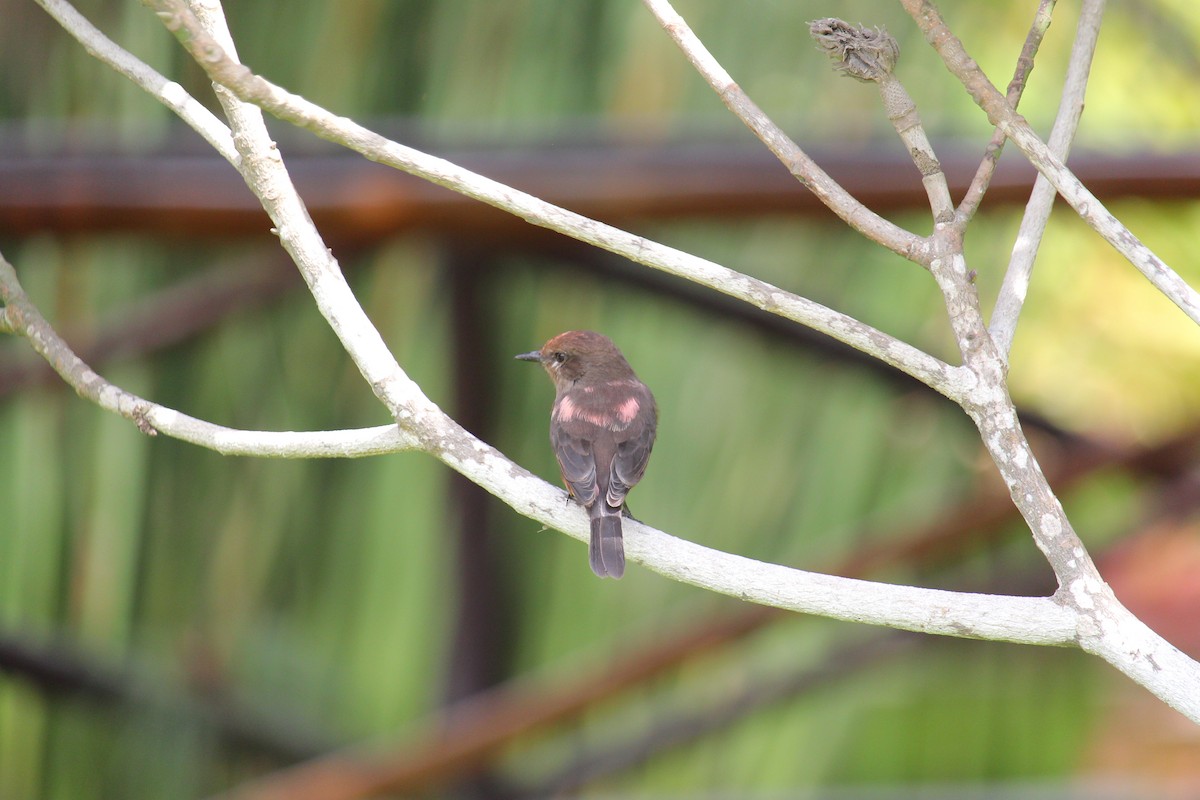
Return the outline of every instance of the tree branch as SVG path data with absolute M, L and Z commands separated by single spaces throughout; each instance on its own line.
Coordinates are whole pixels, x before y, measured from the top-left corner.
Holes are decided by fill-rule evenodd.
M 712 550 L 629 520 L 626 545 L 629 557 L 668 577 L 760 604 L 841 619 L 938 634 L 1042 644 L 1067 644 L 1075 640 L 1075 615 L 1053 599 L 977 595 L 870 582 L 801 571 Z M 144 400 L 103 380 L 72 353 L 22 292 L 13 267 L 0 255 L 0 293 L 7 319 L 80 395 L 136 422 L 145 433 L 161 432 L 226 453 L 296 457 L 364 455 L 421 447 L 417 440 L 394 426 L 352 431 L 308 433 L 237 431 L 205 422 Z M 456 435 L 441 444 L 434 454 L 523 513 L 583 540 L 589 531 L 585 513 L 579 507 L 563 503 L 563 492 L 531 475 L 459 428 Z
M 1017 109 L 1028 79 L 1034 67 L 1034 60 L 1051 22 L 1056 0 L 1041 0 L 1015 68 L 1013 77 L 1007 87 L 1006 98 L 1012 108 Z M 994 175 L 1007 138 L 1001 130 L 997 129 L 985 150 L 985 154 L 956 212 L 956 219 L 961 226 L 974 217 Z
M 1195 720 L 1200 715 L 1200 666 L 1151 632 L 1117 602 L 1076 538 L 1022 434 L 1005 387 L 1004 364 L 987 334 L 962 255 L 960 232 L 942 222 L 935 226 L 929 266 L 943 292 L 952 326 L 971 377 L 960 400 L 975 421 L 1017 504 L 1063 585 L 1053 598 L 993 597 L 872 583 L 803 572 L 705 548 L 637 523 L 629 524 L 628 556 L 671 578 L 758 603 L 835 618 L 932 633 L 1048 644 L 1076 643 L 1103 656 Z M 253 117 L 231 120 L 243 160 L 242 171 L 276 223 L 282 242 L 301 266 L 320 307 L 375 390 L 403 428 L 416 435 L 426 450 L 522 512 L 582 539 L 588 535 L 582 508 L 561 504 L 562 493 L 530 475 L 466 432 L 427 400 L 389 355 L 344 283 L 312 227 L 261 122 Z M 231 59 L 186 10 L 173 0 L 144 0 L 158 7 L 175 9 L 160 15 L 216 81 L 236 87 L 238 95 L 271 104 L 312 126 L 333 116 L 268 84 Z M 389 154 L 395 145 L 347 122 L 339 129 L 360 134 Z M 520 209 L 532 200 L 509 190 L 506 204 Z M 453 179 L 473 177 L 453 168 Z M 1138 644 L 1136 651 L 1123 647 L 1130 640 Z M 538 211 L 553 210 L 540 203 Z
M 887 221 L 864 206 L 828 175 L 756 105 L 712 55 L 667 0 L 643 0 L 645 5 L 703 78 L 708 82 L 729 110 L 743 122 L 789 170 L 793 175 L 851 227 L 873 241 L 914 262 L 924 264 L 925 243 L 922 238 Z
M 66 0 L 34 0 L 85 48 L 86 52 L 127 78 L 174 112 L 206 140 L 219 154 L 236 167 L 238 158 L 228 127 L 208 109 L 194 99 L 176 82 L 170 81 L 109 39 L 85 18 Z
M 976 381 L 961 404 L 977 426 L 984 445 L 1009 489 L 1010 496 L 1031 530 L 1035 543 L 1047 558 L 1061 586 L 1055 597 L 1078 612 L 1081 623 L 1080 646 L 1106 659 L 1173 706 L 1200 722 L 1200 664 L 1190 659 L 1144 625 L 1117 601 L 1110 588 L 1105 584 L 1044 475 L 1023 432 L 1007 387 L 1007 362 L 985 327 L 972 275 L 965 266 L 962 224 L 939 220 L 930 239 L 933 255 L 928 266 L 942 293 L 951 325 L 965 365 Z M 862 29 L 857 29 L 855 47 L 875 47 L 873 54 L 851 53 L 857 77 L 878 81 L 883 86 L 898 53 L 894 45 L 880 51 L 874 42 L 863 44 Z M 1170 660 L 1174 675 L 1165 679 L 1160 665 Z M 849 27 L 841 23 L 822 26 L 845 34 Z M 910 151 L 920 167 L 921 148 L 910 145 Z M 1135 650 L 1125 646 L 1130 639 L 1139 642 Z M 915 109 L 904 115 L 916 121 Z M 931 193 L 935 210 L 939 200 Z M 901 96 L 898 108 L 907 105 Z M 896 125 L 903 138 L 903 125 Z M 885 103 L 896 99 L 884 96 Z
M 79 395 L 104 409 L 130 419 L 145 433 L 153 435 L 159 432 L 224 454 L 282 458 L 359 457 L 415 449 L 418 441 L 391 425 L 354 430 L 315 432 L 273 432 L 232 429 L 195 418 L 144 399 L 107 382 L 77 356 L 40 313 L 25 293 L 11 264 L 0 253 L 0 299 L 4 302 L 3 315 L 10 325 L 10 332 L 24 336 L 34 348 Z
M 708 549 L 630 520 L 627 524 L 627 550 L 629 557 L 668 577 L 742 599 L 776 607 L 842 619 L 946 635 L 1021 641 L 1036 644 L 1068 644 L 1075 636 L 1075 616 L 1053 599 L 974 595 L 876 583 L 805 572 Z M 196 419 L 145 400 L 106 382 L 75 356 L 26 297 L 10 264 L 0 255 L 0 293 L 7 321 L 84 397 L 135 422 L 145 433 L 161 432 L 223 452 L 286 457 L 375 454 L 403 449 L 426 449 L 527 516 L 584 540 L 589 530 L 585 513 L 578 506 L 563 503 L 563 492 L 530 474 L 444 417 L 435 430 L 419 438 L 395 426 L 315 434 L 236 431 Z M 245 151 L 243 161 L 250 169 L 257 154 Z M 318 282 L 314 293 L 328 291 L 328 279 Z
M 943 294 L 949 319 L 965 365 L 975 379 L 960 403 L 976 423 L 1013 496 L 1014 501 L 1029 524 L 1039 547 L 1044 551 L 1061 583 L 1078 577 L 1099 578 L 1072 530 L 1070 523 L 1044 477 L 1021 430 L 1006 385 L 1005 367 L 984 327 L 978 298 L 963 257 L 961 229 L 949 223 L 952 213 L 944 177 L 920 125 L 914 103 L 891 73 L 899 53 L 895 41 L 882 32 L 851 26 L 835 18 L 814 22 L 809 29 L 820 45 L 833 57 L 835 68 L 860 80 L 878 83 L 890 117 L 927 181 L 933 211 L 941 213 L 930 241 L 933 256 L 928 265 Z M 687 52 L 691 61 L 710 78 L 715 89 L 722 90 L 718 78 L 723 73 L 666 0 L 644 0 L 662 24 Z M 1065 555 L 1052 539 L 1070 539 L 1070 555 Z M 1013 454 L 1019 454 L 1019 468 L 1013 464 Z
M 1026 208 L 1014 245 L 1009 265 L 993 310 L 989 331 L 1002 355 L 1007 359 L 1031 278 L 1034 262 L 1055 200 L 1055 190 L 1045 176 L 1039 173 Z M 1049 151 L 1065 162 L 1082 115 L 1088 79 L 1104 12 L 1105 0 L 1084 0 L 1081 11 L 1058 112 L 1048 142 Z
M 1007 364 L 985 328 L 977 295 L 963 256 L 961 233 L 953 226 L 938 224 L 932 237 L 938 254 L 929 267 L 943 294 L 950 321 L 964 358 L 964 367 L 977 377 L 975 386 L 962 405 L 977 426 L 983 443 L 1008 488 L 1010 496 L 1031 530 L 1035 542 L 1048 560 L 1061 586 L 1053 597 L 1079 615 L 1079 647 L 1100 656 L 1196 722 L 1200 722 L 1200 665 L 1159 636 L 1121 605 L 1099 573 L 1045 477 L 1020 426 L 1014 406 L 1007 390 Z

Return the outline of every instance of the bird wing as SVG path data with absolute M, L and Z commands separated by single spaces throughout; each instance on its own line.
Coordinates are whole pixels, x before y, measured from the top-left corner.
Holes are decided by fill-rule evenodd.
M 565 430 L 565 426 L 551 426 L 551 442 L 564 481 L 573 497 L 585 506 L 590 506 L 595 500 L 598 493 L 596 477 L 596 466 L 590 441 L 573 435 Z
M 645 421 L 632 426 L 624 432 L 627 437 L 618 442 L 615 456 L 611 462 L 610 477 L 606 500 L 610 506 L 619 508 L 623 506 L 626 494 L 643 477 L 656 436 L 656 421 L 653 415 Z

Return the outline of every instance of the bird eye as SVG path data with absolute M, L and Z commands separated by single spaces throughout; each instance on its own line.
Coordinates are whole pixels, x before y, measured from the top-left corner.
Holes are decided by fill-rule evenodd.
M 560 364 L 564 363 L 567 359 L 567 355 L 563 352 L 560 351 L 553 354 L 553 359 L 556 363 Z

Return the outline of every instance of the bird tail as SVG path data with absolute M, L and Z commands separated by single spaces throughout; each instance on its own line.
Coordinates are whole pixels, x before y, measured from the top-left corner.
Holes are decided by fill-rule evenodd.
M 621 578 L 624 572 L 625 563 L 622 534 L 621 509 L 609 507 L 601 498 L 590 508 L 591 515 L 590 526 L 591 530 L 589 554 L 591 568 L 598 577 Z

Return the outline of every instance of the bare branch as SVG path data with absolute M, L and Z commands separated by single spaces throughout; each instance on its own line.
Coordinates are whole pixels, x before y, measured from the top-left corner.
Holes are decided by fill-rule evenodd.
M 890 115 L 927 180 L 932 206 L 941 214 L 931 241 L 936 255 L 928 265 L 944 296 L 947 312 L 966 367 L 976 379 L 962 403 L 977 425 L 1014 498 L 1061 583 L 1081 577 L 1097 579 L 1096 570 L 1072 531 L 1070 523 L 1044 477 L 1020 428 L 1014 407 L 1006 391 L 1003 359 L 999 357 L 984 326 L 978 299 L 963 258 L 961 230 L 949 224 L 953 213 L 944 177 L 921 127 L 914 103 L 891 73 L 899 53 L 895 41 L 882 31 L 852 26 L 839 20 L 827 19 L 812 23 L 809 30 L 842 71 L 859 80 L 878 83 Z M 661 15 L 671 11 L 666 1 L 646 0 Z M 683 26 L 682 20 L 659 18 L 667 28 Z M 688 48 L 700 48 L 690 31 L 684 38 Z M 1062 542 L 1071 542 L 1071 556 L 1064 555 Z
M 265 126 L 260 108 L 243 102 L 218 85 L 217 94 L 230 123 L 235 147 L 240 155 L 239 170 L 269 216 L 282 246 L 296 263 L 321 312 L 366 381 L 402 429 L 431 447 L 423 437 L 443 429 L 448 418 L 401 368 L 355 298 L 332 253 L 316 229 Z M 216 53 L 236 67 L 236 53 L 219 3 L 193 2 L 203 21 L 188 13 L 198 34 L 205 36 L 211 53 Z
M 937 9 L 930 0 L 900 0 L 949 69 L 962 83 L 974 100 L 987 114 L 990 122 L 995 125 L 1018 146 L 1035 168 L 1048 179 L 1058 192 L 1084 220 L 1129 261 L 1192 320 L 1200 324 L 1200 295 L 1120 222 L 1070 171 L 1042 142 L 1023 118 L 1015 112 L 966 51 L 962 43 L 946 26 Z
M 463 430 L 427 400 L 395 364 L 353 298 L 299 203 L 278 155 L 253 111 L 228 99 L 243 172 L 275 221 L 282 242 L 297 260 L 320 306 L 378 395 L 389 405 L 411 445 L 428 451 L 525 514 L 583 539 L 589 530 L 581 508 L 562 503 L 563 493 L 523 470 Z M 782 608 L 947 635 L 1024 640 L 1042 644 L 1066 644 L 1075 638 L 1075 616 L 1053 599 L 992 597 L 873 583 L 798 571 L 704 548 L 640 524 L 629 523 L 628 555 L 665 575 L 723 593 Z M 7 316 L 76 386 L 103 406 L 123 413 L 149 432 L 181 422 L 177 417 L 102 381 L 64 347 L 46 346 L 56 337 L 19 290 L 14 270 L 4 262 L 0 275 Z
M 0 299 L 4 301 L 3 316 L 11 325 L 10 331 L 25 337 L 33 347 L 80 396 L 131 420 L 144 432 L 150 435 L 161 433 L 225 454 L 283 458 L 358 457 L 415 449 L 417 441 L 391 425 L 365 429 L 321 432 L 275 432 L 232 429 L 201 420 L 141 398 L 106 381 L 81 360 L 52 328 L 26 295 L 11 264 L 0 254 Z
M 1061 587 L 1054 598 L 1079 613 L 1079 647 L 1099 655 L 1178 710 L 1200 723 L 1200 665 L 1152 631 L 1120 604 L 1100 574 L 1045 477 L 1020 426 L 1006 383 L 1007 364 L 985 329 L 977 297 L 963 258 L 961 234 L 954 225 L 937 225 L 932 240 L 939 255 L 930 262 L 930 270 L 943 294 L 950 321 L 964 358 L 964 365 L 977 379 L 962 405 L 978 428 L 983 443 L 1008 488 L 1009 495 L 1029 527 L 1037 545 L 1053 569 Z
M 1056 0 L 1041 0 L 1015 67 L 1014 74 L 1007 88 L 1006 98 L 1012 108 L 1017 109 L 1029 76 L 1033 69 L 1037 52 L 1050 25 Z M 1001 130 L 997 129 L 985 150 L 985 154 L 956 212 L 956 218 L 960 225 L 965 225 L 976 213 L 994 175 L 1007 138 Z
M 4 261 L 3 286 L 6 319 L 21 318 L 20 330 L 82 395 L 133 420 L 147 430 L 157 430 L 225 452 L 285 455 L 346 455 L 334 449 L 349 442 L 363 453 L 402 449 L 426 449 L 526 515 L 583 539 L 588 529 L 582 510 L 562 503 L 563 492 L 534 477 L 470 435 L 438 411 L 413 426 L 424 433 L 420 440 L 393 427 L 324 434 L 271 434 L 224 429 L 156 405 L 105 382 L 73 355 L 20 292 L 14 271 Z M 885 596 L 897 593 L 903 599 L 898 605 L 888 598 L 871 601 L 872 590 L 863 595 L 866 582 L 809 574 L 709 550 L 630 522 L 629 555 L 656 570 L 694 584 L 779 607 L 820 609 L 832 601 L 846 617 L 867 621 L 880 615 L 898 614 L 907 621 L 900 625 L 930 631 L 941 630 L 949 635 L 1026 636 L 1063 643 L 1071 637 L 1071 621 L 1053 601 L 1013 597 L 1011 612 L 997 614 L 991 604 L 978 597 L 878 585 Z M 344 310 L 326 296 L 342 283 L 334 261 L 321 264 L 302 263 L 306 275 L 318 272 L 312 283 L 320 306 Z M 249 142 L 241 164 L 255 183 L 279 156 L 273 148 Z M 300 248 L 292 239 L 307 222 L 303 219 L 286 220 L 275 208 L 280 236 L 292 251 Z M 280 192 L 271 202 L 289 202 L 290 184 L 272 183 L 271 188 Z M 341 325 L 348 339 L 357 344 L 362 337 L 352 324 Z M 727 567 L 730 563 L 750 572 L 741 585 Z M 385 375 L 379 381 L 384 386 L 395 386 L 395 379 Z M 776 577 L 759 581 L 755 574 L 764 571 Z M 1056 624 L 1043 624 L 1042 615 L 1058 620 Z M 712 556 L 726 561 L 714 570 Z M 842 588 L 829 595 L 830 584 Z M 744 588 L 761 584 L 762 591 Z
M 1013 249 L 1011 258 L 994 309 L 989 330 L 1001 354 L 1007 358 L 1015 333 L 1018 318 L 1026 296 L 1037 254 L 1056 196 L 1053 187 L 1043 174 L 1038 174 Z M 1057 116 L 1048 141 L 1050 151 L 1065 162 L 1081 118 L 1092 59 L 1098 39 L 1106 0 L 1084 0 Z
M 717 61 L 667 0 L 643 0 L 646 6 L 700 74 L 716 92 L 722 101 L 813 194 L 855 230 L 915 263 L 926 264 L 926 251 L 924 240 L 884 219 L 865 207 L 827 174 L 755 104 Z
M 236 166 L 238 157 L 228 128 L 209 110 L 193 98 L 176 82 L 170 81 L 110 40 L 65 0 L 35 0 L 38 4 L 81 44 L 88 53 L 126 77 L 175 113 L 202 136 L 221 156 Z

